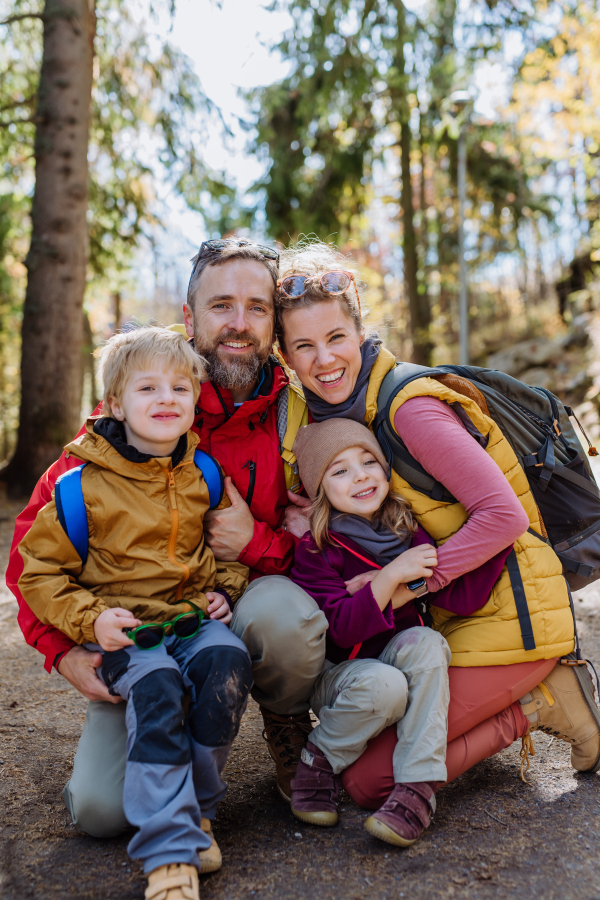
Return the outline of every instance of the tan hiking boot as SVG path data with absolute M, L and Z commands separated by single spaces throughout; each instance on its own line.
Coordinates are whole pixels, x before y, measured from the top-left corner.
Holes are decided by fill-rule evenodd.
M 277 715 L 260 706 L 264 724 L 263 736 L 267 743 L 270 754 L 276 765 L 277 781 L 277 789 L 283 799 L 287 802 L 291 802 L 292 789 L 290 784 L 295 775 L 302 751 L 313 728 L 309 712 L 294 716 L 283 716 Z
M 523 712 L 531 724 L 528 734 L 533 731 L 540 730 L 571 743 L 571 763 L 576 770 L 583 772 L 596 772 L 600 767 L 600 712 L 595 702 L 592 679 L 586 666 L 563 665 L 559 662 L 544 680 L 520 700 Z M 572 653 L 567 659 L 576 659 Z
M 200 874 L 208 874 L 220 870 L 222 866 L 222 855 L 214 836 L 212 829 L 211 821 L 206 818 L 201 818 L 201 830 L 211 838 L 212 842 L 210 847 L 204 850 L 199 851 L 200 867 Z
M 177 863 L 161 866 L 149 873 L 148 878 L 148 886 L 145 892 L 145 900 L 199 900 L 199 889 L 198 872 L 195 866 Z

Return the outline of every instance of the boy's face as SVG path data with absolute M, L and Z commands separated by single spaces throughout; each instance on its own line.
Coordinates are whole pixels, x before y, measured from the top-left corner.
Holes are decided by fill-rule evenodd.
M 354 514 L 371 520 L 385 499 L 389 491 L 389 484 L 385 473 L 381 465 L 370 452 L 358 447 L 351 447 L 337 455 L 327 469 L 323 478 L 322 485 L 326 495 L 333 507 L 343 513 Z
M 155 367 L 149 367 L 147 371 L 135 371 L 129 376 L 120 399 L 112 397 L 109 402 L 114 418 L 124 423 L 127 442 L 141 452 L 156 456 L 169 456 L 174 450 L 180 437 L 189 430 L 193 423 L 196 397 L 191 380 L 172 368 L 163 370 L 158 362 Z

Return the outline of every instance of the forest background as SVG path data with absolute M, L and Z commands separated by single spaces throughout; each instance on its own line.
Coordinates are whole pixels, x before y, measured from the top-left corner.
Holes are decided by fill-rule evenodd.
M 559 339 L 600 302 L 600 13 L 596 0 L 427 0 L 276 0 L 268 6 L 246 0 L 176 4 L 176 0 L 0 0 L 0 460 L 10 493 L 25 495 L 98 399 L 91 352 L 116 329 L 151 318 L 167 324 L 179 321 L 189 260 L 201 239 L 231 233 L 288 243 L 309 234 L 333 242 L 362 265 L 371 322 L 398 357 L 436 363 L 458 362 L 457 139 L 462 128 L 467 140 L 466 248 L 472 363 L 485 364 L 493 353 L 526 338 Z M 199 36 L 215 9 L 222 17 L 217 49 L 235 73 L 242 29 L 249 60 L 255 51 L 262 61 L 253 83 L 228 110 L 203 86 L 172 25 L 186 15 Z M 468 91 L 473 103 L 455 103 L 456 91 Z

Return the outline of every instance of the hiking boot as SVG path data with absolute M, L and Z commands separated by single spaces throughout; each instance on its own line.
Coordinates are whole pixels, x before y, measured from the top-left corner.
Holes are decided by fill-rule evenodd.
M 600 767 L 600 712 L 595 702 L 592 679 L 586 666 L 563 665 L 559 662 L 544 680 L 529 693 L 520 699 L 521 709 L 531 724 L 528 733 L 539 730 L 571 743 L 571 764 L 577 770 L 583 772 L 596 772 Z M 573 653 L 566 658 L 575 659 Z
M 178 864 L 162 865 L 148 874 L 148 886 L 145 892 L 145 900 L 199 900 L 199 889 L 198 872 L 194 865 Z
M 200 874 L 206 874 L 220 870 L 222 866 L 222 857 L 220 849 L 214 837 L 211 821 L 207 818 L 201 818 L 201 830 L 211 838 L 212 842 L 209 848 L 199 851 L 200 867 Z
M 336 825 L 339 819 L 337 806 L 340 784 L 340 777 L 336 775 L 327 759 L 320 749 L 308 741 L 306 746 L 302 751 L 295 775 L 291 783 L 292 792 L 291 803 L 292 813 L 299 819 L 307 823 L 326 827 Z
M 436 783 L 413 783 L 397 784 L 382 807 L 365 821 L 364 826 L 369 833 L 383 841 L 398 846 L 404 847 L 412 845 L 429 825 L 436 808 L 435 793 Z
M 276 766 L 278 792 L 287 803 L 291 802 L 292 790 L 290 784 L 296 772 L 296 768 L 307 739 L 313 728 L 309 711 L 295 716 L 283 716 L 277 715 L 264 708 L 260 707 L 264 723 L 263 737 L 267 743 L 269 752 Z

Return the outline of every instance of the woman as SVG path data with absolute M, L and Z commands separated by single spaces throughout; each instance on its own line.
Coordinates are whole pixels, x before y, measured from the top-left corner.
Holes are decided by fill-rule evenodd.
M 545 730 L 572 744 L 571 762 L 578 771 L 596 771 L 600 766 L 600 715 L 594 703 L 591 679 L 586 669 L 557 665 L 557 658 L 574 650 L 573 629 L 568 594 L 560 563 L 551 548 L 527 532 L 529 527 L 540 532 L 539 515 L 523 471 L 499 427 L 481 410 L 464 384 L 420 377 L 399 393 L 391 407 L 390 424 L 422 467 L 458 499 L 454 504 L 430 499 L 393 473 L 393 488 L 409 501 L 416 519 L 438 543 L 438 565 L 426 583 L 435 627 L 446 637 L 452 651 L 447 767 L 449 780 L 523 737 L 525 759 L 531 731 Z M 327 245 L 316 243 L 284 252 L 281 262 L 278 337 L 283 357 L 302 383 L 312 422 L 337 416 L 356 420 L 372 428 L 377 411 L 377 396 L 383 380 L 396 361 L 374 336 L 364 338 L 356 277 L 349 260 Z M 435 594 L 449 581 L 471 571 L 514 543 L 537 645 L 535 650 L 524 650 L 509 575 L 505 567 L 489 598 L 481 596 L 479 608 L 467 616 L 435 608 Z M 374 740 L 361 759 L 344 772 L 344 785 L 358 803 L 376 809 L 394 786 L 390 763 L 396 736 L 388 730 Z M 469 433 L 470 422 L 487 439 L 485 450 Z M 373 573 L 349 583 L 350 591 L 361 588 Z M 299 535 L 307 528 L 298 522 L 295 529 Z

